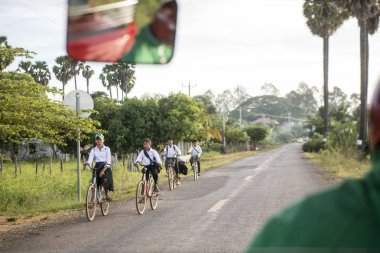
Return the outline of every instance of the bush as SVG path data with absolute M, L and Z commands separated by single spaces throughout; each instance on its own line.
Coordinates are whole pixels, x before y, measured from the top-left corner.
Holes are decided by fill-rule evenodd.
M 312 139 L 302 145 L 304 146 L 302 147 L 304 152 L 313 152 L 317 153 L 324 149 L 325 149 L 325 142 L 321 139 Z
M 294 137 L 290 132 L 283 132 L 278 134 L 277 133 L 276 139 L 275 137 L 276 142 L 283 143 L 290 143 Z

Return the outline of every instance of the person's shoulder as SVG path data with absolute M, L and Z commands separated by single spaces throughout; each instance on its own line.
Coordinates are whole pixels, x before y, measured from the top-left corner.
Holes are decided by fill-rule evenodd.
M 272 218 L 254 240 L 251 246 L 255 247 L 278 246 L 309 246 L 316 242 L 323 244 L 330 245 L 333 241 L 344 235 L 349 226 L 353 224 L 365 212 L 368 207 L 365 201 L 365 187 L 362 180 L 349 180 L 335 188 L 329 189 L 307 197 L 286 209 Z

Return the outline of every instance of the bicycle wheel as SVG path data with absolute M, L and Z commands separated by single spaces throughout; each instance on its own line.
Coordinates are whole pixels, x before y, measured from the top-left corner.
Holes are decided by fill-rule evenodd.
M 90 185 L 87 192 L 86 199 L 86 214 L 89 221 L 93 221 L 95 217 L 96 211 L 96 202 L 97 204 L 96 197 L 96 190 L 94 186 L 95 185 Z
M 103 194 L 102 193 L 103 197 L 103 200 L 101 204 L 100 205 L 102 215 L 105 216 L 108 214 L 109 210 L 110 203 L 105 199 L 105 191 L 103 186 L 102 186 L 101 190 Z M 111 192 L 107 193 L 110 194 L 110 193 Z
M 195 182 L 198 178 L 198 167 L 196 163 L 194 163 L 193 168 L 194 176 L 194 180 Z
M 140 215 L 144 213 L 146 204 L 147 197 L 146 197 L 147 195 L 144 182 L 142 181 L 140 181 L 137 186 L 136 189 L 136 207 L 137 211 Z
M 150 205 L 152 210 L 155 210 L 157 208 L 158 202 L 158 193 L 153 191 L 154 183 L 153 185 L 153 181 L 152 179 L 149 185 L 149 192 L 152 192 L 151 196 L 149 196 L 150 200 Z
M 175 185 L 174 184 L 174 177 L 173 170 L 174 169 L 170 168 L 168 170 L 168 178 L 169 188 L 171 192 L 173 190 Z

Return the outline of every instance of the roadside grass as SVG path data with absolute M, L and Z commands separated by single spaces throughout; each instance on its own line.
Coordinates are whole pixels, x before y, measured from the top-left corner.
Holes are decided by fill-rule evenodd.
M 5 216 L 12 220 L 18 217 L 32 217 L 38 214 L 70 209 L 83 209 L 86 192 L 91 179 L 91 170 L 81 170 L 81 202 L 77 202 L 77 180 L 76 161 L 64 162 L 64 169 L 62 173 L 60 171 L 60 166 L 59 162 L 53 162 L 52 171 L 52 175 L 49 174 L 49 164 L 43 173 L 40 167 L 36 176 L 34 163 L 22 163 L 22 174 L 14 175 L 14 168 L 12 163 L 5 163 L 3 167 L 3 172 L 0 176 L 0 200 L 2 204 L 0 206 L 0 216 Z M 115 191 L 112 196 L 114 200 L 129 198 L 134 196 L 136 184 L 141 179 L 141 172 L 129 172 L 121 165 L 113 169 L 114 185 Z M 211 168 L 220 166 L 242 158 L 254 155 L 261 151 L 249 151 L 229 154 L 222 154 L 215 152 L 205 153 L 202 158 L 202 173 Z M 166 184 L 166 179 L 164 169 L 159 175 L 160 184 Z M 192 176 L 190 165 L 188 162 L 189 174 L 187 175 Z
M 304 153 L 306 157 L 310 158 L 313 161 L 331 173 L 338 178 L 342 179 L 353 178 L 360 178 L 364 176 L 368 172 L 370 168 L 370 161 L 367 159 L 360 161 L 352 157 L 348 157 L 339 152 L 335 150 L 325 150 L 320 153 Z

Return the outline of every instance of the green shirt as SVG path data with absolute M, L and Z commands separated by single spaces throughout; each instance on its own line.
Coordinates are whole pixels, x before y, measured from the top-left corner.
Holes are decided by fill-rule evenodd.
M 351 180 L 346 181 L 338 187 L 308 197 L 292 206 L 270 220 L 249 246 L 247 252 L 380 252 L 380 146 L 372 155 L 372 169 L 363 179 Z
M 168 63 L 172 57 L 173 53 L 173 45 L 167 45 L 162 43 L 153 35 L 149 26 L 146 26 L 140 31 L 136 38 L 136 40 L 134 45 L 130 52 L 129 52 L 122 57 L 121 62 L 132 62 L 149 64 Z

